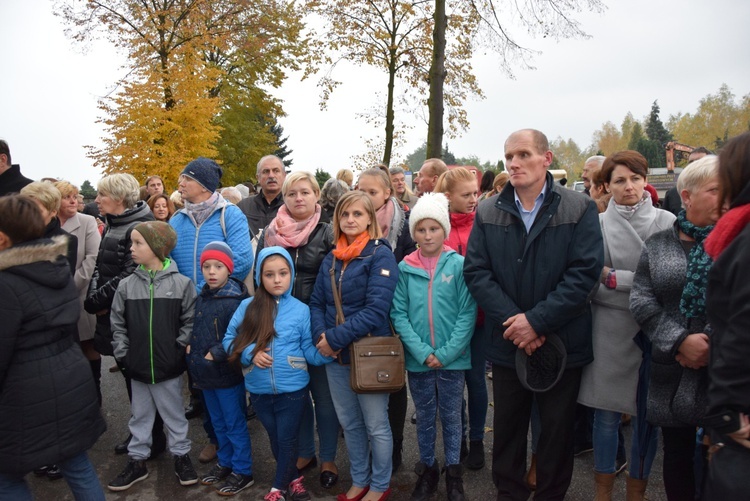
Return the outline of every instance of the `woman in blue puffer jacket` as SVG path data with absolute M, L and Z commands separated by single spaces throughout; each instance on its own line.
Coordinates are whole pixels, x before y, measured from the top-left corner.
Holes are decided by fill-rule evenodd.
M 296 468 L 299 423 L 308 398 L 307 386 L 309 382 L 307 364 L 320 365 L 330 362 L 332 358 L 321 355 L 312 344 L 309 308 L 291 295 L 291 285 L 294 281 L 294 268 L 291 256 L 283 247 L 271 246 L 259 252 L 255 275 L 257 286 L 255 296 L 242 302 L 230 322 L 223 344 L 231 362 L 239 360 L 245 373 L 245 385 L 258 416 L 268 433 L 277 466 L 273 487 L 266 497 L 268 501 L 282 499 L 286 491 L 294 500 L 306 492 Z

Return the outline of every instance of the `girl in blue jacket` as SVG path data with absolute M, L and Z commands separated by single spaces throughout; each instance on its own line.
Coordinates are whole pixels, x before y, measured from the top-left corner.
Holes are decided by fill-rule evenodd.
M 463 278 L 463 257 L 444 244 L 451 230 L 447 199 L 440 193 L 424 194 L 412 210 L 409 223 L 412 236 L 420 248 L 406 257 L 399 265 L 399 275 L 390 315 L 395 329 L 399 332 L 406 350 L 405 357 L 410 389 L 417 413 L 417 435 L 421 461 L 415 467 L 418 478 L 411 500 L 427 500 L 437 489 L 440 472 L 435 456 L 436 420 L 438 408 L 442 425 L 445 454 L 447 498 L 451 501 L 463 501 L 462 468 L 459 461 L 462 432 L 461 416 L 465 371 L 471 367 L 470 342 L 474 329 L 477 309 Z
M 301 501 L 311 499 L 302 484 L 303 476 L 297 476 L 298 433 L 300 421 L 308 397 L 307 388 L 309 380 L 307 364 L 322 365 L 333 360 L 320 354 L 312 344 L 309 308 L 291 295 L 291 284 L 294 280 L 294 268 L 290 254 L 280 246 L 264 248 L 259 254 L 255 277 L 258 287 L 254 297 L 242 302 L 230 322 L 223 344 L 231 361 L 239 360 L 245 373 L 245 385 L 258 416 L 269 435 L 273 454 L 277 461 L 276 476 L 271 490 L 264 499 L 268 501 Z

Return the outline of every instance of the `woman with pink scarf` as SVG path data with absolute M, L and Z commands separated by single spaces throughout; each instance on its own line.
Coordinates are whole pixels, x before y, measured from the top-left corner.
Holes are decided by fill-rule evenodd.
M 294 172 L 286 177 L 282 189 L 284 204 L 280 207 L 276 217 L 262 232 L 257 249 L 257 253 L 265 247 L 280 246 L 289 252 L 294 262 L 296 272 L 291 292 L 292 296 L 307 304 L 311 295 L 323 259 L 333 249 L 333 231 L 330 223 L 321 220 L 321 208 L 318 203 L 320 188 L 314 176 L 308 172 Z M 316 419 L 320 446 L 319 451 L 321 464 L 320 483 L 325 488 L 332 488 L 338 482 L 338 472 L 335 462 L 338 438 L 339 424 L 329 389 L 325 366 L 318 367 L 309 365 L 310 391 L 315 402 L 314 413 L 312 403 L 308 401 L 301 423 L 299 434 L 299 455 L 297 466 L 301 473 L 316 466 L 314 431 Z

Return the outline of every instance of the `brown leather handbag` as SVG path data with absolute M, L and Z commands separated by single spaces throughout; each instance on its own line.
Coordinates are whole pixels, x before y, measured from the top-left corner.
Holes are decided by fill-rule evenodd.
M 395 332 L 391 326 L 392 336 L 373 336 L 369 333 L 365 336 L 350 344 L 350 384 L 353 391 L 358 394 L 377 393 L 391 393 L 401 390 L 405 384 L 405 371 L 404 348 L 399 336 Z M 336 284 L 335 275 L 335 265 L 336 259 L 334 258 L 332 266 L 329 270 L 332 288 L 337 314 L 337 325 L 341 325 L 345 320 L 341 303 L 341 294 Z

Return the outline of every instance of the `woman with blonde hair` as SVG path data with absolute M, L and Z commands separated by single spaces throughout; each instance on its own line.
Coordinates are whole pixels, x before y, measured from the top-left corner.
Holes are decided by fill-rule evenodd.
M 335 177 L 339 180 L 343 181 L 351 190 L 353 186 L 353 172 L 349 169 L 340 169 L 337 173 Z
M 337 501 L 385 501 L 390 495 L 393 444 L 388 415 L 388 393 L 356 394 L 350 386 L 349 346 L 355 341 L 369 334 L 376 336 L 390 336 L 389 312 L 398 277 L 398 270 L 395 258 L 382 234 L 374 207 L 368 195 L 357 190 L 342 196 L 336 208 L 333 224 L 335 247 L 322 262 L 309 303 L 313 338 L 319 352 L 325 356 L 333 356 L 337 359 L 325 367 L 337 416 L 342 427 L 349 457 L 352 486 L 344 493 L 338 495 Z M 336 283 L 345 319 L 343 323 L 338 324 L 332 281 Z

